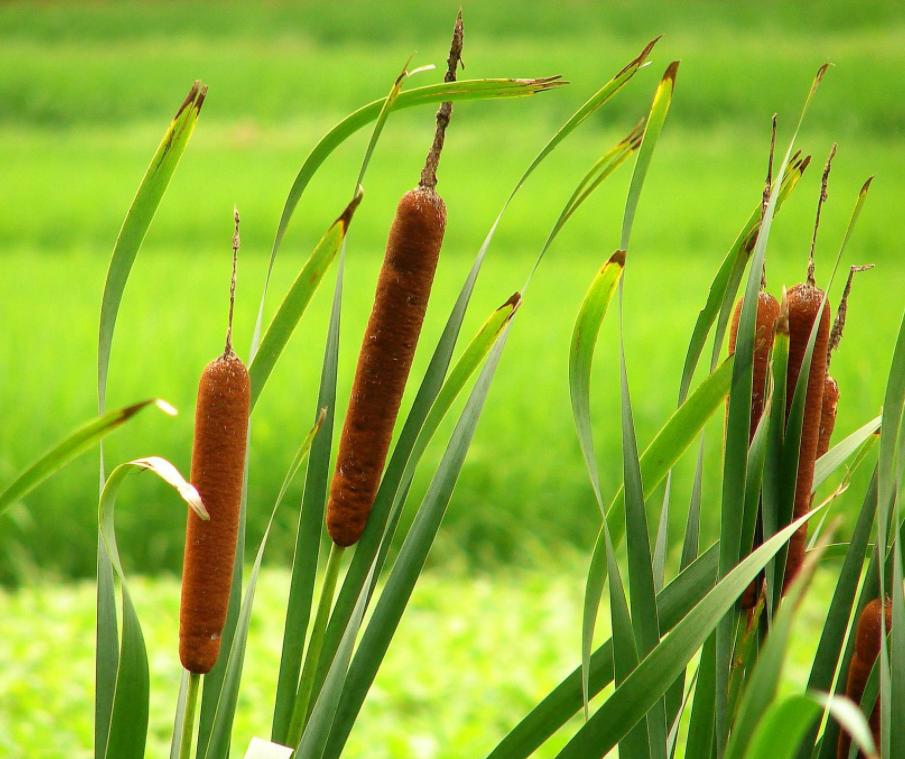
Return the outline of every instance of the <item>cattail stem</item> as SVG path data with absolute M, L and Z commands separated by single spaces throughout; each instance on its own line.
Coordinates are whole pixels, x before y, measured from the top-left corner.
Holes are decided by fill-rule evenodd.
M 423 167 L 419 183 L 421 187 L 434 188 L 437 183 L 436 171 L 438 166 L 445 139 L 445 132 L 450 120 L 452 109 L 452 101 L 446 101 L 441 104 L 436 115 L 436 127 L 434 139 Z M 447 62 L 449 66 L 443 80 L 448 83 L 455 81 L 458 67 L 461 63 L 461 55 L 464 38 L 462 13 L 460 9 L 456 18 L 451 46 Z
M 336 588 L 343 553 L 344 549 L 334 543 L 331 548 L 326 567 L 317 610 L 307 649 L 294 704 L 288 734 L 289 746 L 297 746 L 300 740 L 312 705 L 311 698 L 317 669 Z
M 237 258 L 240 245 L 240 234 L 239 230 L 240 220 L 238 209 L 234 206 L 234 232 L 232 240 L 232 271 L 230 283 L 227 332 L 224 352 L 223 356 L 229 356 L 232 352 L 232 333 L 234 310 L 237 273 Z
M 814 255 L 822 205 L 824 204 L 828 196 L 827 192 L 828 182 L 832 161 L 836 153 L 837 145 L 834 143 L 828 156 L 821 179 L 821 189 L 818 201 L 816 214 L 808 260 L 807 279 L 807 283 L 813 286 L 816 284 L 815 277 L 815 266 Z
M 194 729 L 201 675 L 196 673 L 190 672 L 184 717 L 182 729 L 178 759 L 190 759 Z

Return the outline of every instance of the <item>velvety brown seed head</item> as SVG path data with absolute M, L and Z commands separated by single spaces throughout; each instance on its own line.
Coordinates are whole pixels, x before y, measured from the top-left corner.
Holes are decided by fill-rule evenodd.
M 750 419 L 749 440 L 753 437 L 764 410 L 767 378 L 770 354 L 773 343 L 775 323 L 780 313 L 780 304 L 774 297 L 762 290 L 758 295 L 756 314 L 751 415 Z M 762 584 L 762 578 L 758 577 L 747 588 L 739 601 L 742 609 L 751 609 L 756 605 L 759 588 Z M 743 302 L 740 298 L 735 308 L 729 334 L 729 352 L 734 355 L 737 341 L 737 335 Z M 754 548 L 760 545 L 761 540 L 759 530 L 755 533 Z
M 220 638 L 226 617 L 236 548 L 248 426 L 250 395 L 249 377 L 244 364 L 234 353 L 228 353 L 209 363 L 202 373 L 197 398 L 191 472 L 191 481 L 198 490 L 211 519 L 205 522 L 189 511 L 185 544 L 180 619 L 180 660 L 189 672 L 206 674 L 216 663 L 220 647 Z
M 404 195 L 399 204 L 389 236 L 384 262 L 379 275 L 374 303 L 364 337 L 339 447 L 336 469 L 331 485 L 326 517 L 328 531 L 335 544 L 344 547 L 354 544 L 363 533 L 377 491 L 399 408 L 426 311 L 446 224 L 446 205 L 432 188 L 418 187 Z
M 828 374 L 825 379 L 820 422 L 819 436 L 817 450 L 817 457 L 819 458 L 828 452 L 836 420 L 839 397 L 839 389 L 836 380 Z
M 790 410 L 812 328 L 819 317 L 819 324 L 807 384 L 793 514 L 795 519 L 803 516 L 810 508 L 811 494 L 820 428 L 830 326 L 830 305 L 826 302 L 821 313 L 820 307 L 824 294 L 819 288 L 805 283 L 794 286 L 787 293 L 789 340 L 789 352 L 787 378 L 786 417 Z M 784 590 L 789 586 L 799 570 L 804 558 L 808 526 L 804 525 L 793 535 L 788 551 L 784 581 Z
M 878 599 L 873 599 L 864 608 L 860 614 L 856 631 L 855 644 L 847 675 L 846 686 L 846 696 L 857 704 L 861 701 L 871 671 L 880 652 L 883 632 L 881 613 L 885 618 L 885 627 L 887 634 L 892 627 L 892 603 L 887 599 L 884 604 Z M 880 735 L 880 721 L 879 704 L 875 704 L 869 720 L 875 744 L 879 745 Z M 838 759 L 848 759 L 850 745 L 850 738 L 844 730 L 840 730 L 837 752 Z M 857 757 L 864 757 L 863 753 L 859 752 Z

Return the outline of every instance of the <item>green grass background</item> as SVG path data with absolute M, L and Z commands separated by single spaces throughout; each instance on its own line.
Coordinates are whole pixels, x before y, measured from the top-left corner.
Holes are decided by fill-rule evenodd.
M 221 350 L 225 321 L 233 202 L 243 215 L 235 344 L 247 347 L 272 237 L 288 186 L 309 148 L 342 115 L 383 93 L 405 59 L 443 64 L 455 5 L 447 3 L 124 4 L 11 3 L 0 6 L 0 367 L 0 482 L 7 479 L 95 409 L 96 334 L 105 271 L 119 224 L 165 124 L 195 77 L 211 85 L 199 126 L 151 229 L 127 289 L 114 343 L 108 403 L 118 405 L 151 395 L 167 398 L 183 412 L 175 421 L 147 414 L 110 440 L 108 462 L 157 453 L 188 469 L 195 387 L 200 369 Z M 770 114 L 779 112 L 782 145 L 814 72 L 824 59 L 834 62 L 802 134 L 801 145 L 816 161 L 774 226 L 767 275 L 773 293 L 803 277 L 821 164 L 833 140 L 840 143 L 818 247 L 818 279 L 825 280 L 858 188 L 867 175 L 878 176 L 845 263 L 874 262 L 879 268 L 857 280 L 843 345 L 832 365 L 842 391 L 838 429 L 843 434 L 878 412 L 905 289 L 900 220 L 905 201 L 905 102 L 900 95 L 905 11 L 896 2 L 788 4 L 544 2 L 527 7 L 508 1 L 465 4 L 467 76 L 565 74 L 572 86 L 531 100 L 464 104 L 456 109 L 440 171 L 440 189 L 450 209 L 447 237 L 413 377 L 417 379 L 475 252 L 511 186 L 536 151 L 573 109 L 656 34 L 664 33 L 651 67 L 552 156 L 511 209 L 497 235 L 477 288 L 465 335 L 520 285 L 561 205 L 590 163 L 639 118 L 666 63 L 681 58 L 675 101 L 639 210 L 626 281 L 627 351 L 639 441 L 644 446 L 673 408 L 688 336 L 713 272 L 761 192 Z M 554 566 L 562 550 L 588 551 L 597 520 L 572 427 L 567 390 L 567 353 L 571 324 L 588 281 L 616 245 L 628 172 L 622 169 L 575 218 L 550 253 L 521 310 L 432 561 Z M 375 156 L 349 242 L 339 399 L 344 406 L 393 208 L 398 197 L 415 183 L 433 128 L 432 108 L 393 115 Z M 11 582 L 36 575 L 89 576 L 94 568 L 96 457 L 88 455 L 12 509 L 0 534 L 0 577 Z M 263 394 L 253 424 L 249 494 L 250 541 L 256 541 L 291 455 L 313 418 L 330 286 L 317 296 Z M 124 493 L 117 524 L 130 571 L 179 571 L 183 509 L 151 479 L 140 479 Z M 278 262 L 268 305 L 270 314 L 315 242 L 349 197 L 366 138 L 362 133 L 329 160 L 298 209 Z M 611 492 L 621 479 L 613 322 L 603 330 L 594 376 L 593 411 L 604 487 Z M 713 420 L 704 493 L 705 529 L 712 534 L 718 510 L 720 419 Z M 287 508 L 273 537 L 269 562 L 286 567 L 296 515 Z M 672 537 L 679 537 L 690 485 L 690 462 L 684 462 L 676 479 Z M 441 434 L 427 455 L 409 501 L 414 506 L 445 444 Z M 838 507 L 847 513 L 860 494 L 856 488 Z

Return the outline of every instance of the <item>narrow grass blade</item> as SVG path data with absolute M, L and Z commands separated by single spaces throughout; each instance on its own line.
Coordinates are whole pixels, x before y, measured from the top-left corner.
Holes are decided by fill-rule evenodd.
M 271 739 L 281 744 L 286 741 L 301 668 L 304 646 L 310 617 L 318 560 L 320 537 L 323 526 L 334 425 L 344 262 L 344 254 L 341 253 L 337 274 L 320 381 L 318 407 L 326 410 L 321 433 L 313 442 L 308 465 L 296 536 L 283 637 Z
M 446 82 L 414 88 L 401 92 L 392 104 L 390 109 L 394 110 L 449 101 L 480 100 L 525 97 L 558 88 L 566 83 L 558 76 L 528 79 L 483 79 Z M 365 105 L 347 116 L 322 137 L 305 159 L 296 176 L 285 200 L 272 248 L 267 277 L 268 282 L 281 244 L 302 195 L 316 172 L 333 151 L 347 139 L 369 123 L 378 118 L 387 103 L 387 98 L 381 98 Z
M 660 641 L 660 627 L 657 613 L 655 584 L 643 485 L 635 432 L 626 365 L 624 338 L 624 325 L 622 309 L 624 280 L 620 284 L 620 372 L 623 466 L 626 513 L 626 544 L 628 561 L 631 607 L 635 641 L 639 656 L 645 657 Z M 666 722 L 664 701 L 659 701 L 647 715 L 647 730 L 649 737 L 648 756 L 666 758 Z M 608 547 L 608 555 L 612 556 L 612 546 Z M 610 572 L 615 562 L 610 558 Z
M 256 403 L 277 361 L 328 269 L 342 246 L 355 211 L 363 197 L 359 190 L 343 212 L 331 225 L 317 244 L 278 308 L 249 366 L 252 409 Z
M 600 488 L 599 477 L 594 449 L 590 410 L 590 374 L 598 334 L 609 305 L 624 270 L 626 254 L 622 251 L 617 251 L 601 267 L 591 284 L 582 302 L 573 330 L 569 356 L 569 378 L 572 413 L 586 467 L 602 517 L 605 509 Z
M 807 695 L 796 695 L 770 704 L 749 740 L 747 751 L 743 754 L 748 759 L 790 759 L 796 755 L 805 734 L 820 714 L 820 705 Z
M 204 750 L 198 753 L 198 759 L 209 759 L 228 756 L 232 729 L 238 699 L 251 616 L 254 600 L 257 580 L 270 533 L 276 516 L 288 489 L 306 459 L 327 412 L 322 410 L 317 420 L 298 449 L 285 476 L 260 543 L 250 575 L 229 652 L 218 702 L 212 722 L 207 744 Z
M 180 759 L 181 744 L 181 738 L 185 725 L 190 674 L 187 670 L 183 670 L 178 694 L 171 740 L 170 755 L 170 759 Z
M 641 191 L 653 154 L 655 146 L 660 134 L 671 104 L 679 62 L 674 60 L 666 70 L 656 90 L 647 118 L 643 136 L 625 207 L 620 248 L 628 251 L 632 227 Z
M 851 457 L 864 443 L 872 438 L 879 430 L 882 417 L 878 416 L 862 426 L 841 441 L 816 461 L 813 485 L 815 491 Z
M 633 727 L 662 696 L 710 634 L 744 589 L 770 559 L 802 524 L 820 512 L 824 508 L 820 505 L 765 542 L 729 572 L 662 640 L 571 740 L 557 756 L 561 759 L 603 757 Z
M 101 309 L 98 350 L 98 391 L 99 411 L 103 412 L 105 408 L 107 377 L 115 323 L 125 287 L 134 261 L 159 204 L 193 132 L 208 88 L 200 82 L 195 82 L 166 131 L 148 167 L 119 232 L 107 274 Z
M 501 355 L 506 343 L 508 328 L 500 336 L 477 380 L 458 421 L 449 444 L 403 544 L 351 664 L 337 709 L 324 756 L 334 758 L 340 755 L 350 732 L 407 604 L 449 503 Z M 313 715 L 306 732 L 316 723 Z M 354 630 L 350 628 L 345 633 L 354 635 Z
M 582 708 L 581 669 L 580 664 L 528 714 L 513 729 L 489 755 L 487 759 L 524 759 L 530 755 Z M 718 550 L 714 545 L 698 557 L 657 595 L 659 617 L 664 632 L 668 631 L 694 607 L 714 585 Z M 589 694 L 593 697 L 613 681 L 613 643 L 612 638 L 597 648 L 591 656 L 589 678 Z
M 176 490 L 182 499 L 203 519 L 209 518 L 197 492 L 169 462 L 156 456 L 129 462 L 114 468 L 106 482 L 99 501 L 98 516 L 103 554 L 120 583 L 122 607 L 122 638 L 115 678 L 109 727 L 101 755 L 106 759 L 142 759 L 144 755 L 149 709 L 149 673 L 146 649 L 140 623 L 128 587 L 117 547 L 114 522 L 114 507 L 119 490 L 128 475 L 141 471 L 151 471 Z
M 76 429 L 59 442 L 26 469 L 0 493 L 0 515 L 10 506 L 18 501 L 68 463 L 89 450 L 107 435 L 133 418 L 145 408 L 154 407 L 171 416 L 176 413 L 172 406 L 160 399 L 150 399 L 109 412 L 103 413 Z

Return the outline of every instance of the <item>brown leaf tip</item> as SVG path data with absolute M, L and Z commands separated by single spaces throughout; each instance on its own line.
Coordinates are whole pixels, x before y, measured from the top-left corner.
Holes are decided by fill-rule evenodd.
M 193 84 L 184 100 L 177 111 L 175 118 L 178 118 L 188 107 L 194 105 L 196 112 L 200 113 L 208 88 L 200 80 L 196 80 Z
M 869 176 L 862 186 L 859 192 L 860 197 L 861 196 L 865 195 L 868 191 L 871 185 L 874 178 L 873 176 Z
M 606 264 L 614 264 L 623 267 L 625 266 L 626 256 L 626 250 L 616 250 L 611 256 L 608 260 Z
M 344 210 L 335 221 L 343 226 L 343 234 L 347 231 L 356 210 L 360 204 L 363 198 L 363 188 L 359 185 L 352 199 Z
M 616 76 L 618 77 L 630 70 L 640 68 L 649 55 L 651 51 L 663 35 L 660 34 L 647 43 L 645 47 L 638 56 L 621 69 Z
M 674 88 L 678 69 L 681 61 L 675 60 L 670 63 L 665 72 L 663 77 L 663 81 L 669 81 L 672 88 Z
M 516 291 L 501 305 L 499 310 L 502 310 L 511 307 L 513 312 L 520 306 L 522 298 L 520 292 Z

